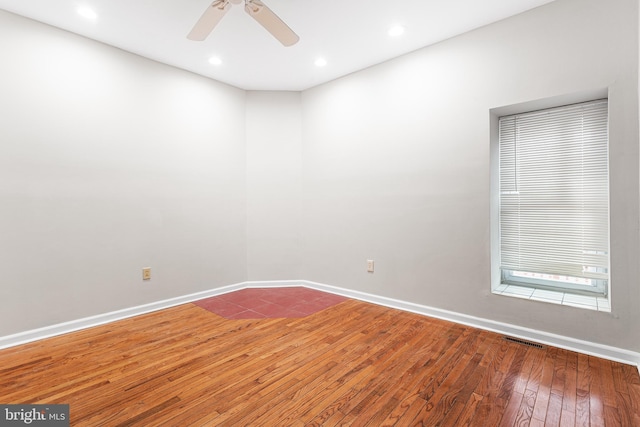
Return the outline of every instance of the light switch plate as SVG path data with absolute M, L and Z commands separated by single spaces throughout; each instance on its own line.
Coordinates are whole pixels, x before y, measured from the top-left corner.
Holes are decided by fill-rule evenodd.
M 374 271 L 374 261 L 372 260 L 367 260 L 367 272 L 373 273 Z

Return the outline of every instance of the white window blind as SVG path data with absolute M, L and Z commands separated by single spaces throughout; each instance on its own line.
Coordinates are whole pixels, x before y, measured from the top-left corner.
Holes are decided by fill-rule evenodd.
M 579 283 L 587 287 L 608 282 L 609 276 L 608 107 L 607 99 L 504 117 L 499 119 L 500 193 L 500 255 L 502 272 L 517 272 L 516 276 L 550 277 L 557 283 L 567 282 Z

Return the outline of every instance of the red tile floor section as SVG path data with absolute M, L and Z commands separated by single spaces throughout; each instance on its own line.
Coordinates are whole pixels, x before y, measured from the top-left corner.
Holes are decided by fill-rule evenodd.
M 284 287 L 282 288 L 249 288 L 209 298 L 194 302 L 196 305 L 228 319 L 290 318 L 298 318 L 307 316 L 335 305 L 349 298 L 304 287 Z

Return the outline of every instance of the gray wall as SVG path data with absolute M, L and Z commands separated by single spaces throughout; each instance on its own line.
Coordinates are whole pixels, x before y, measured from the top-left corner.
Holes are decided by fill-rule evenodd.
M 301 209 L 300 198 L 302 189 L 301 172 L 301 94 L 297 92 L 253 92 L 247 92 L 247 256 L 249 280 L 272 280 L 303 279 L 300 274 L 301 258 Z
M 303 93 L 303 243 L 303 276 L 307 279 L 576 338 L 640 351 L 639 219 L 638 80 L 638 2 L 633 0 L 558 0 L 545 6 L 418 51 Z M 490 109 L 573 93 L 578 95 L 603 89 L 609 91 L 610 103 L 612 314 L 492 295 L 490 291 Z M 377 272 L 367 275 L 365 259 L 374 258 Z
M 2 12 L 0 16 L 0 94 L 0 272 L 0 336 L 247 280 L 306 279 L 640 352 L 640 248 L 640 185 L 638 137 L 638 3 L 634 0 L 558 0 L 542 7 L 301 93 L 245 92 Z M 610 93 L 611 181 L 612 314 L 491 295 L 490 109 L 532 101 L 595 91 Z M 139 273 L 142 266 L 152 266 L 154 280 L 143 284 Z M 367 275 L 365 260 L 376 260 L 376 273 Z
M 245 119 L 246 92 L 0 11 L 0 198 L 0 336 L 231 284 L 246 280 Z M 141 267 L 152 266 L 152 281 L 141 281 Z

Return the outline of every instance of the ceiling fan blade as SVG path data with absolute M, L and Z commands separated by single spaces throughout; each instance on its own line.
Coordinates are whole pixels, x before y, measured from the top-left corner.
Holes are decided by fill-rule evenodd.
M 250 0 L 245 3 L 245 11 L 250 15 L 261 25 L 285 46 L 290 46 L 298 42 L 299 36 L 289 27 L 271 10 L 259 0 Z
M 205 11 L 195 25 L 187 37 L 188 39 L 196 41 L 204 41 L 211 32 L 230 8 L 231 6 L 228 0 L 215 0 Z

